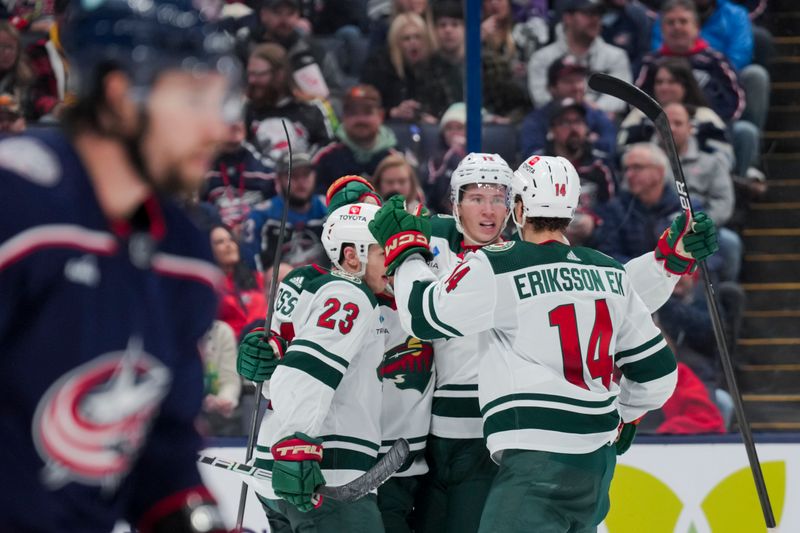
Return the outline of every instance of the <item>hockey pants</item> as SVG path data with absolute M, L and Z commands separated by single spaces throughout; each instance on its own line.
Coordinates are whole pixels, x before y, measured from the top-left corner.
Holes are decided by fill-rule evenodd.
M 422 478 L 422 486 L 417 499 L 418 521 L 417 533 L 474 533 L 478 530 L 485 501 L 498 468 L 490 458 L 484 439 L 449 439 L 430 436 L 427 443 L 426 454 L 430 470 L 428 474 Z
M 320 507 L 306 513 L 301 512 L 295 507 L 284 500 L 269 500 L 258 497 L 267 515 L 271 533 L 383 533 L 384 529 L 377 505 L 377 498 L 375 494 L 370 494 L 352 503 L 344 503 L 329 499 L 325 499 Z
M 480 533 L 592 533 L 609 511 L 609 489 L 616 463 L 616 450 L 614 446 L 604 446 L 594 452 L 579 455 L 523 450 L 506 450 L 502 456 L 498 473 L 491 488 L 480 524 Z

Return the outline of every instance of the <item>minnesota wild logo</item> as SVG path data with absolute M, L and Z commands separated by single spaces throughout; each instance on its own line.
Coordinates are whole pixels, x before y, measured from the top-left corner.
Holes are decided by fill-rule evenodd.
M 394 347 L 386 352 L 382 363 L 378 370 L 378 377 L 383 380 L 392 381 L 400 390 L 413 389 L 423 393 L 431 378 L 433 358 L 433 349 L 431 343 L 409 336 L 404 343 Z

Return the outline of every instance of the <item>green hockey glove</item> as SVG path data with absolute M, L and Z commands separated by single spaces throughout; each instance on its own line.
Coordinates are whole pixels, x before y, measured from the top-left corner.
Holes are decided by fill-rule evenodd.
M 664 261 L 664 266 L 667 271 L 674 274 L 681 275 L 693 272 L 697 267 L 696 261 L 703 261 L 718 250 L 716 231 L 714 223 L 704 212 L 698 211 L 690 219 L 687 212 L 683 212 L 674 219 L 670 227 L 666 229 L 659 239 L 655 251 L 656 261 Z
M 364 202 L 368 197 L 373 199 L 378 206 L 382 205 L 383 203 L 380 197 L 376 192 L 372 184 L 361 176 L 347 175 L 338 179 L 328 188 L 326 197 L 328 208 L 328 213 L 331 213 L 340 207 L 353 203 Z
M 369 229 L 378 242 L 385 250 L 385 264 L 387 268 L 387 275 L 391 276 L 399 265 L 409 256 L 419 252 L 427 261 L 433 258 L 428 246 L 431 233 L 431 225 L 429 219 L 408 213 L 405 209 L 405 203 L 402 196 L 397 195 L 390 198 L 376 213 L 374 218 L 369 224 Z
M 284 499 L 296 507 L 302 512 L 307 512 L 320 506 L 323 498 L 315 493 L 316 488 L 326 483 L 319 466 L 323 455 L 322 440 L 312 438 L 302 433 L 296 433 L 277 442 L 271 449 L 274 460 L 272 471 L 272 487 L 277 496 Z
M 621 422 L 618 431 L 618 435 L 615 444 L 617 455 L 621 455 L 628 451 L 634 440 L 638 424 L 641 420 L 641 416 L 640 418 L 628 423 Z
M 237 361 L 237 372 L 246 379 L 259 383 L 270 379 L 277 365 L 284 355 L 288 344 L 284 339 L 273 333 L 267 339 L 264 328 L 256 328 L 246 335 L 238 348 Z

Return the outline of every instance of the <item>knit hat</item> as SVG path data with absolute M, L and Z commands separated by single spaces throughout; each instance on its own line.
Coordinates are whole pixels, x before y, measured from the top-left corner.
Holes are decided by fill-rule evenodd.
M 462 102 L 452 103 L 442 116 L 439 123 L 439 127 L 441 131 L 450 122 L 455 122 L 466 123 L 466 105 Z

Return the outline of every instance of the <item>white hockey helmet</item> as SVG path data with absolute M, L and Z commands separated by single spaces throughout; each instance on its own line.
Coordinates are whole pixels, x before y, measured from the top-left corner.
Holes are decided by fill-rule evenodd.
M 520 197 L 522 201 L 524 218 L 543 217 L 572 219 L 579 202 L 581 188 L 580 179 L 573 165 L 566 159 L 562 157 L 544 156 L 531 156 L 524 161 L 514 173 L 511 189 L 512 198 Z M 512 215 L 516 228 L 521 228 L 524 222 L 516 220 L 516 216 Z
M 364 203 L 346 204 L 330 213 L 323 227 L 321 238 L 322 244 L 332 264 L 342 269 L 340 262 L 341 252 L 345 244 L 352 244 L 361 263 L 360 271 L 354 274 L 358 277 L 363 277 L 366 269 L 369 246 L 378 243 L 367 226 L 374 217 L 380 206 Z
M 510 195 L 513 172 L 507 162 L 498 154 L 471 152 L 462 160 L 452 174 L 450 183 L 453 212 L 457 229 L 460 233 L 464 232 L 458 213 L 458 206 L 462 189 L 466 186 L 471 184 L 504 186 L 507 194 L 506 201 L 506 207 L 510 210 L 511 202 L 511 195 Z

